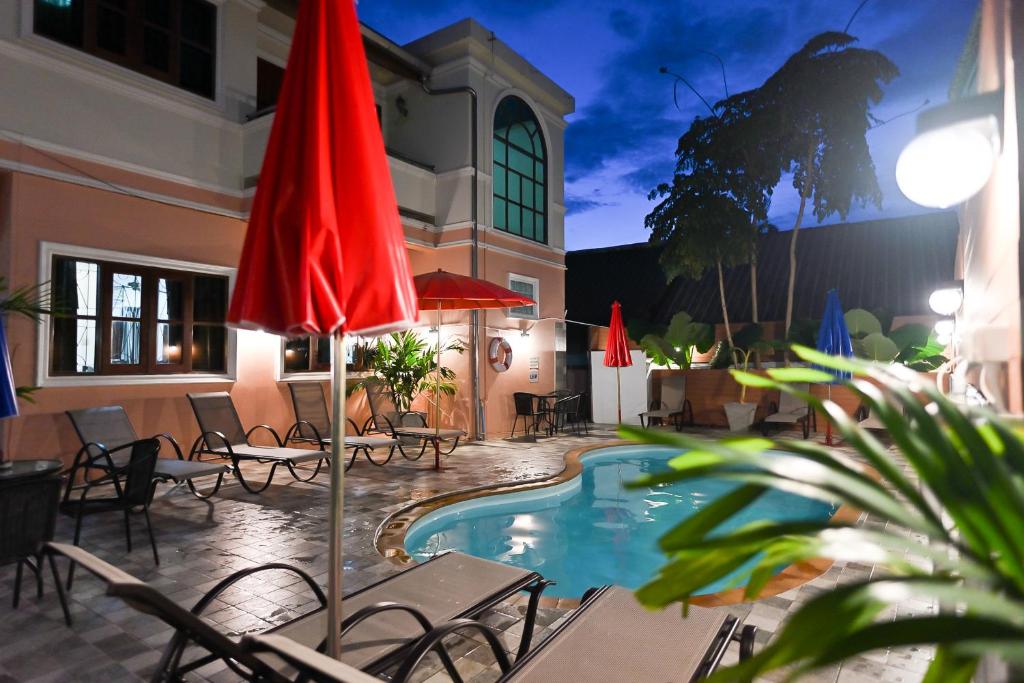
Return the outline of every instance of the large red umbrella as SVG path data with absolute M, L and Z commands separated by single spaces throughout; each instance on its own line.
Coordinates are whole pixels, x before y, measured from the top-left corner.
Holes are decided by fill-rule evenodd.
M 354 5 L 350 0 L 304 0 L 299 6 L 289 59 L 259 180 L 228 317 L 232 324 L 288 335 L 334 334 L 332 452 L 328 592 L 328 653 L 337 658 L 340 649 L 343 483 L 345 333 L 370 334 L 414 325 L 418 313 L 405 242 L 376 113 L 370 79 Z
M 435 450 L 435 462 L 439 462 L 440 396 L 440 353 L 441 349 L 440 328 L 442 310 L 472 310 L 501 308 L 533 305 L 534 300 L 519 293 L 486 280 L 452 273 L 440 269 L 436 271 L 417 275 L 414 280 L 419 306 L 424 310 L 434 308 L 437 312 L 437 359 L 435 369 L 435 436 L 433 443 Z
M 608 339 L 603 364 L 607 367 L 616 367 L 617 399 L 617 410 L 618 422 L 621 423 L 621 389 L 619 368 L 632 365 L 627 334 L 622 320 L 621 305 L 618 301 L 614 301 L 612 305 Z

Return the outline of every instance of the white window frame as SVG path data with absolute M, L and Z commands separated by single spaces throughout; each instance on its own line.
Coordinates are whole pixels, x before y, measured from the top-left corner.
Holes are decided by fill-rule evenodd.
M 237 331 L 227 326 L 226 343 L 227 367 L 225 373 L 189 373 L 138 375 L 50 375 L 50 342 L 52 335 L 52 316 L 44 316 L 38 328 L 36 370 L 36 385 L 42 388 L 125 385 L 141 385 L 234 382 L 237 378 Z M 39 268 L 39 282 L 52 283 L 52 264 L 55 256 L 81 259 L 119 262 L 127 264 L 228 277 L 228 297 L 233 291 L 237 269 L 231 267 L 212 265 L 89 247 L 42 241 L 40 245 Z
M 512 289 L 513 280 L 529 284 L 533 287 L 534 294 L 533 315 L 525 315 L 513 312 L 513 308 L 508 308 L 506 314 L 508 318 L 517 319 L 538 320 L 540 309 L 540 283 L 539 279 L 533 277 L 510 272 L 508 276 L 508 288 Z

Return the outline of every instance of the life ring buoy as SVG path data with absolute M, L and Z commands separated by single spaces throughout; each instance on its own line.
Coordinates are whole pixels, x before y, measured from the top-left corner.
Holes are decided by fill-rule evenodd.
M 512 360 L 512 349 L 510 344 L 503 337 L 496 337 L 491 340 L 488 351 L 488 360 L 491 366 L 495 371 L 500 373 L 506 371 L 510 368 Z

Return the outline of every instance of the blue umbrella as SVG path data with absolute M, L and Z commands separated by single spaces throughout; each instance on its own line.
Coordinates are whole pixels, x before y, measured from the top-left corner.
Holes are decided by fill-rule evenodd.
M 17 397 L 9 355 L 3 318 L 0 316 L 0 420 L 18 415 Z M 6 440 L 2 422 L 0 422 L 0 470 L 10 463 L 3 457 L 3 453 Z
M 852 342 L 845 321 L 837 290 L 831 288 L 827 294 L 825 310 L 817 338 L 817 350 L 826 354 L 848 357 L 853 357 Z M 819 368 L 836 376 L 836 381 L 850 379 L 850 373 L 838 371 L 826 368 Z M 831 430 L 831 422 L 828 422 L 826 428 L 826 445 L 832 445 Z M 831 383 L 828 394 L 831 395 Z
M 9 355 L 5 329 L 2 318 L 0 318 L 0 419 L 11 417 L 18 415 L 17 397 Z

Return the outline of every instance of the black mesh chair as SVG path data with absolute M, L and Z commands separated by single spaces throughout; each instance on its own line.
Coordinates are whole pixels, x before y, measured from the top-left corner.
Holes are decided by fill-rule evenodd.
M 44 544 L 53 540 L 61 486 L 61 478 L 52 476 L 7 483 L 0 486 L 0 566 L 16 562 L 13 608 L 18 608 L 24 567 L 28 568 L 36 577 L 37 597 L 43 597 L 43 556 Z M 70 626 L 71 621 L 60 577 L 52 555 L 47 555 L 66 622 Z
M 525 432 L 528 435 L 531 429 L 535 432 L 539 429 L 539 421 L 543 413 L 538 410 L 536 395 L 526 392 L 514 392 L 513 397 L 515 409 L 515 415 L 510 436 L 510 438 L 514 437 L 517 422 L 522 418 Z
M 159 557 L 148 510 L 158 480 L 154 476 L 156 463 L 160 448 L 160 441 L 151 438 L 139 440 L 101 454 L 98 459 L 105 461 L 102 466 L 84 468 L 85 483 L 77 484 L 70 479 L 60 506 L 61 513 L 75 517 L 74 545 L 79 545 L 83 518 L 87 515 L 106 512 L 123 512 L 127 551 L 132 552 L 131 527 L 130 515 L 134 511 L 141 511 L 144 517 L 155 563 L 159 566 Z M 129 458 L 121 465 L 117 465 L 114 460 L 118 451 L 130 449 Z M 99 487 L 114 495 L 90 496 Z M 69 571 L 67 585 L 70 590 L 73 578 L 73 565 Z M 89 475 L 98 470 L 100 475 L 93 478 Z M 77 498 L 71 495 L 79 491 Z

